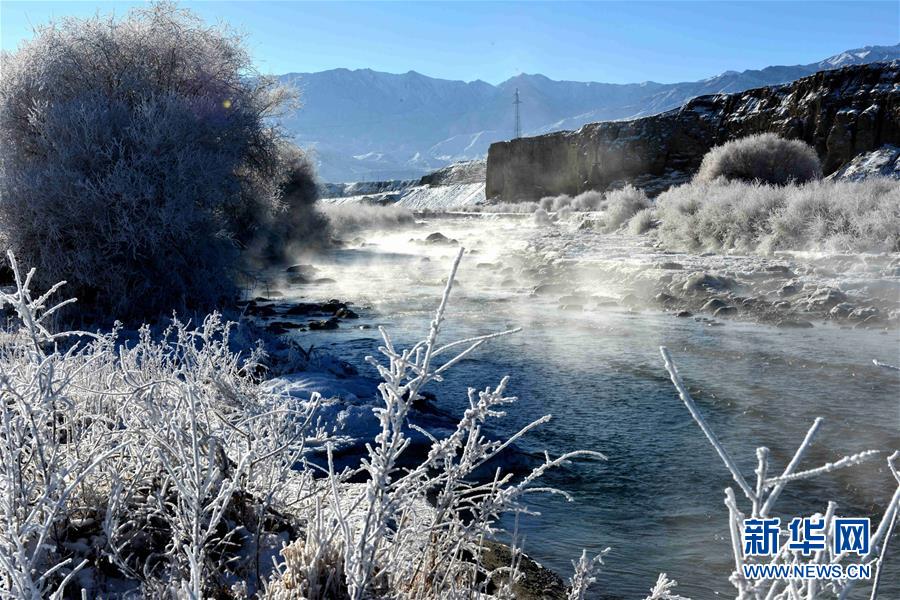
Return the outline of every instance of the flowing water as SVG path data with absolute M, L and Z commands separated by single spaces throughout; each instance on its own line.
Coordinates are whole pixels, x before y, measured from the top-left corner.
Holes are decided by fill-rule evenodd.
M 734 596 L 728 577 L 733 565 L 722 490 L 734 482 L 674 391 L 659 356 L 659 345 L 668 345 L 701 410 L 750 481 L 754 480 L 756 446 L 770 447 L 774 470 L 781 471 L 817 415 L 826 420 L 803 465 L 807 469 L 865 449 L 891 450 L 900 447 L 900 375 L 874 365 L 872 359 L 900 364 L 899 333 L 849 329 L 817 323 L 813 329 L 783 329 L 736 321 L 710 322 L 679 318 L 656 309 L 625 309 L 615 300 L 638 288 L 659 256 L 643 238 L 580 233 L 573 227 L 539 227 L 523 217 L 437 217 L 417 226 L 388 232 L 367 232 L 351 246 L 313 259 L 320 275 L 336 282 L 283 288 L 288 299 L 338 298 L 353 302 L 362 319 L 343 322 L 337 331 L 298 334 L 302 344 L 320 346 L 358 366 L 378 349 L 378 331 L 359 326 L 385 325 L 400 346 L 424 337 L 456 248 L 415 242 L 438 230 L 469 249 L 458 274 L 444 331 L 445 341 L 521 326 L 524 332 L 491 342 L 432 388 L 442 409 L 459 415 L 466 404 L 466 388 L 495 385 L 503 374 L 511 376 L 510 391 L 520 399 L 492 429 L 501 438 L 547 413 L 553 421 L 526 436 L 519 446 L 530 454 L 586 449 L 605 453 L 608 461 L 583 460 L 552 473 L 547 482 L 572 494 L 572 503 L 556 496 L 532 496 L 529 506 L 543 513 L 518 524 L 527 554 L 566 576 L 583 548 L 595 552 L 610 547 L 598 585 L 602 597 L 644 598 L 661 571 L 680 582 L 677 591 L 696 599 Z M 837 501 L 841 516 L 881 514 L 896 484 L 881 457 L 873 462 L 788 486 L 775 509 L 783 520 L 824 510 L 827 500 Z M 886 573 L 883 597 L 900 598 L 900 544 L 894 544 L 895 565 Z M 534 286 L 549 281 L 543 293 L 533 294 Z

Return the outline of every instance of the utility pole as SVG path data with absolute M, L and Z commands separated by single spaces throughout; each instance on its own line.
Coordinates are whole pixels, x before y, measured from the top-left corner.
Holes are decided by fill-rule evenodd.
M 515 94 L 515 98 L 514 103 L 515 109 L 515 138 L 520 138 L 521 136 L 520 109 L 519 106 L 521 103 L 519 96 L 519 91 L 516 87 Z

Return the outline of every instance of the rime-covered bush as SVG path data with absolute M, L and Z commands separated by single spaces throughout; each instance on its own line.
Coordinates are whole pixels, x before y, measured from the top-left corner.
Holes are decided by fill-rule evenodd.
M 727 179 L 750 182 L 755 181 L 776 185 L 782 185 L 792 182 L 800 183 L 821 178 L 822 173 L 819 159 L 814 150 L 801 140 L 788 140 L 771 133 L 763 133 L 734 140 L 713 148 L 704 157 L 695 179 L 702 182 L 711 181 L 720 177 Z
M 564 221 L 568 219 L 572 216 L 573 210 L 570 206 L 561 206 L 555 213 L 555 218 L 559 220 Z
M 0 135 L 4 156 L 0 185 L 0 230 L 5 244 L 36 269 L 41 283 L 46 285 L 65 278 L 82 309 L 126 318 L 152 315 L 178 307 L 210 305 L 231 292 L 240 250 L 258 243 L 262 227 L 280 211 L 284 161 L 279 133 L 267 121 L 290 95 L 256 73 L 239 37 L 223 26 L 207 26 L 196 17 L 167 3 L 133 10 L 124 18 L 69 19 L 42 27 L 14 53 L 3 53 L 0 89 Z
M 769 233 L 765 241 L 767 249 L 816 248 L 838 251 L 877 251 L 900 252 L 900 182 L 891 178 L 870 178 L 861 182 L 831 181 L 812 182 L 800 187 L 789 188 L 785 204 L 774 213 L 768 224 Z
M 547 196 L 540 199 L 538 203 L 540 208 L 546 211 L 555 211 L 564 206 L 568 206 L 571 202 L 572 198 L 568 194 L 564 194 L 557 196 Z
M 546 211 L 558 211 L 564 208 L 570 208 L 576 211 L 590 211 L 601 210 L 605 203 L 606 195 L 602 192 L 594 190 L 589 190 L 579 194 L 574 197 L 564 194 L 557 196 L 549 196 L 541 198 L 539 202 L 539 206 Z
M 657 198 L 657 213 L 661 221 L 659 232 L 660 238 L 667 246 L 697 250 L 713 250 L 736 249 L 751 251 L 760 246 L 767 232 L 769 219 L 784 203 L 787 189 L 753 183 L 716 181 L 708 183 L 693 183 L 670 189 Z
M 640 211 L 650 207 L 650 202 L 643 190 L 636 188 L 630 184 L 621 189 L 611 191 L 606 194 L 604 202 L 603 227 L 605 231 L 614 231 L 627 222 Z
M 643 190 L 628 184 L 622 188 L 605 192 L 589 190 L 572 197 L 566 194 L 544 197 L 538 202 L 539 209 L 545 213 L 554 212 L 558 218 L 565 218 L 573 211 L 584 212 L 599 211 L 603 213 L 600 218 L 599 229 L 605 232 L 611 232 L 616 230 L 631 219 L 637 212 L 650 207 L 650 202 Z
M 540 226 L 547 226 L 553 223 L 553 220 L 544 208 L 537 208 L 534 212 L 532 216 L 532 220 L 535 225 Z
M 873 178 L 860 182 L 816 180 L 802 185 L 773 186 L 756 183 L 717 181 L 692 183 L 670 189 L 658 197 L 656 215 L 660 222 L 658 234 L 662 243 L 672 249 L 701 250 L 733 250 L 771 252 L 777 250 L 819 250 L 845 252 L 874 251 L 900 252 L 900 181 Z
M 536 482 L 549 470 L 585 452 L 538 460 L 531 471 L 514 475 L 491 462 L 521 436 L 550 417 L 537 420 L 507 440 L 491 440 L 484 431 L 516 399 L 506 394 L 506 377 L 495 387 L 469 393 L 469 407 L 440 438 L 431 438 L 419 460 L 409 460 L 410 413 L 425 387 L 488 340 L 513 331 L 439 344 L 439 336 L 460 253 L 425 339 L 407 349 L 396 348 L 385 332 L 381 360 L 369 359 L 382 378 L 370 417 L 380 433 L 365 446 L 365 461 L 339 471 L 334 467 L 332 434 L 316 419 L 324 401 L 316 394 L 298 398 L 258 380 L 260 351 L 234 353 L 229 342 L 233 328 L 214 313 L 195 326 L 175 320 L 167 330 L 113 331 L 109 333 L 52 332 L 48 325 L 61 306 L 50 302 L 59 285 L 40 295 L 31 292 L 35 272 L 21 273 L 12 259 L 15 288 L 0 290 L 0 307 L 11 316 L 0 338 L 0 598 L 105 597 L 115 595 L 158 598 L 391 599 L 511 598 L 521 553 L 514 548 L 509 566 L 487 568 L 481 561 L 485 541 L 496 537 L 500 514 L 526 512 L 525 495 L 543 490 Z M 593 582 L 597 561 L 580 562 L 571 586 L 580 591 Z M 489 462 L 492 476 L 480 482 L 474 472 Z
M 271 511 L 287 473 L 302 456 L 303 443 L 316 434 L 303 435 L 304 414 L 312 407 L 282 405 L 276 413 L 251 375 L 259 355 L 253 351 L 242 357 L 229 350 L 230 327 L 213 314 L 195 328 L 176 321 L 169 330 L 157 336 L 144 326 L 130 343 L 121 343 L 119 329 L 105 334 L 51 333 L 47 324 L 58 307 L 47 303 L 56 288 L 40 296 L 31 294 L 34 270 L 26 275 L 16 272 L 16 292 L 0 294 L 0 304 L 14 316 L 0 343 L 0 457 L 4 465 L 0 477 L 0 597 L 48 597 L 74 580 L 96 597 L 114 581 L 126 581 L 153 597 L 175 596 L 199 598 L 236 576 L 253 581 L 254 561 L 227 561 L 227 556 L 240 547 L 250 558 L 265 552 L 277 530 L 292 525 Z
M 594 190 L 589 190 L 579 194 L 573 198 L 572 197 L 570 205 L 574 210 L 581 211 L 593 211 L 601 209 L 606 198 L 606 196 L 601 192 Z
M 657 226 L 656 215 L 655 210 L 651 208 L 645 208 L 638 211 L 628 222 L 628 232 L 635 235 L 638 235 L 646 233 Z

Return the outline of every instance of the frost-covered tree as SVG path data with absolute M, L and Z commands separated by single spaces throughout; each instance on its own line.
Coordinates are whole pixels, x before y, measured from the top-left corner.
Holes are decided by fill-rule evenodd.
M 272 237 L 263 229 L 287 209 L 281 200 L 287 165 L 304 159 L 286 150 L 281 135 L 270 119 L 292 95 L 255 71 L 238 35 L 222 25 L 208 26 L 191 13 L 166 2 L 132 10 L 123 18 L 68 19 L 37 28 L 32 39 L 2 57 L 3 78 L 0 84 L 0 142 L 4 150 L 0 177 L 0 232 L 4 244 L 36 269 L 43 286 L 65 278 L 82 308 L 123 317 L 144 316 L 178 307 L 210 304 L 230 293 L 241 248 L 260 246 L 260 237 Z M 295 171 L 311 179 L 310 169 Z

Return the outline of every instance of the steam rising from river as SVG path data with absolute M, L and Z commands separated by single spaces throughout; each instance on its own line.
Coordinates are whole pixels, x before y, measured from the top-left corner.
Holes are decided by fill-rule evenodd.
M 413 212 L 403 208 L 394 206 L 379 206 L 364 204 L 346 204 L 342 205 L 320 203 L 320 209 L 328 218 L 334 233 L 339 237 L 343 237 L 365 231 L 369 232 L 394 229 L 404 226 L 411 226 L 414 222 Z
M 521 451 L 533 453 L 588 449 L 608 454 L 608 464 L 575 464 L 549 479 L 575 496 L 574 506 L 555 498 L 531 500 L 543 517 L 520 524 L 529 554 L 563 573 L 583 546 L 594 551 L 613 546 L 599 589 L 616 596 L 641 598 L 661 570 L 680 581 L 679 591 L 694 598 L 730 593 L 727 530 L 721 490 L 732 482 L 675 396 L 659 360 L 658 345 L 669 345 L 703 412 L 743 469 L 753 472 L 756 445 L 770 446 L 776 464 L 785 463 L 815 416 L 827 418 L 820 442 L 812 447 L 803 466 L 812 467 L 869 448 L 887 450 L 900 447 L 896 424 L 900 383 L 894 373 L 871 365 L 872 358 L 900 364 L 897 331 L 842 329 L 817 322 L 811 329 L 779 329 L 697 311 L 695 318 L 677 318 L 653 297 L 661 285 L 680 289 L 696 282 L 737 282 L 734 294 L 765 298 L 787 284 L 812 288 L 842 285 L 853 302 L 854 285 L 872 295 L 880 285 L 886 303 L 898 300 L 898 282 L 882 275 L 892 257 L 731 256 L 661 253 L 650 236 L 602 233 L 581 223 L 600 214 L 552 212 L 540 223 L 531 214 L 442 216 L 401 223 L 392 217 L 369 229 L 358 229 L 344 247 L 310 259 L 322 283 L 282 287 L 285 301 L 339 299 L 352 302 L 361 319 L 342 321 L 337 331 L 295 333 L 303 346 L 315 345 L 359 366 L 364 356 L 376 353 L 379 340 L 374 325 L 386 325 L 398 345 L 406 347 L 425 332 L 459 243 L 467 249 L 452 297 L 445 330 L 446 341 L 522 325 L 524 333 L 492 343 L 461 364 L 435 391 L 440 409 L 458 416 L 466 406 L 466 388 L 494 385 L 502 375 L 511 374 L 511 391 L 521 398 L 496 436 L 500 439 L 535 418 L 551 412 L 555 420 L 521 441 Z M 826 500 L 836 500 L 846 516 L 882 512 L 891 486 L 890 475 L 874 464 L 838 472 L 831 477 L 795 487 L 780 501 L 786 517 L 824 510 Z

